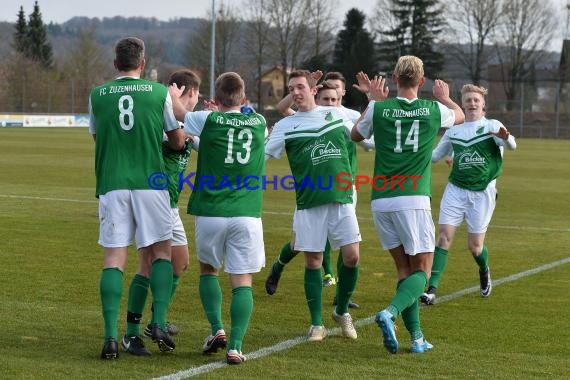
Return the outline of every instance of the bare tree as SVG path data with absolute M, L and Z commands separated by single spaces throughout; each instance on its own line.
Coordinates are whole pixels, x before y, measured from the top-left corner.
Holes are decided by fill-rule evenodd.
M 369 18 L 368 22 L 370 26 L 370 30 L 377 34 L 381 42 L 385 33 L 396 28 L 398 24 L 398 20 L 395 16 L 392 8 L 392 2 L 389 0 L 377 0 L 376 5 L 374 9 L 373 17 Z M 382 20 L 382 22 L 375 22 L 378 20 Z
M 467 2 L 463 0 L 452 0 L 450 8 L 450 14 L 451 28 L 448 35 L 455 40 L 451 45 L 455 52 L 454 56 L 465 68 L 472 82 L 478 85 L 481 80 L 481 74 L 488 61 L 487 45 L 493 32 L 498 28 L 501 18 L 501 14 L 502 0 L 475 0 Z M 466 50 L 461 41 L 467 41 Z
M 338 26 L 335 18 L 336 8 L 337 10 L 338 0 L 308 0 L 308 11 L 309 17 L 308 24 L 310 26 L 314 36 L 313 53 L 314 57 L 328 52 L 334 48 L 334 39 L 329 38 L 333 33 L 334 29 Z
M 256 96 L 257 108 L 261 113 L 264 109 L 262 93 L 262 84 L 261 79 L 263 72 L 263 65 L 267 62 L 268 52 L 268 38 L 270 27 L 270 21 L 265 6 L 269 0 L 248 0 L 244 17 L 247 21 L 245 28 L 245 42 L 246 48 L 250 54 L 248 56 L 253 62 L 253 67 L 255 68 L 256 86 Z
M 87 112 L 87 107 L 90 91 L 94 86 L 98 85 L 111 78 L 113 73 L 109 55 L 96 40 L 96 32 L 95 28 L 87 28 L 80 31 L 77 39 L 74 43 L 66 55 L 63 66 L 64 80 L 69 80 L 70 102 L 71 112 Z
M 215 76 L 227 71 L 235 70 L 237 67 L 235 56 L 235 46 L 241 37 L 240 26 L 241 20 L 238 18 L 236 8 L 229 3 L 222 1 L 216 11 L 215 68 Z M 209 77 L 209 66 L 211 50 L 210 42 L 211 38 L 211 29 L 213 17 L 210 11 L 209 20 L 204 22 L 197 35 L 190 39 L 186 47 L 186 50 L 184 55 L 189 67 L 195 66 L 208 69 L 204 71 L 203 79 Z
M 272 28 L 275 28 L 275 33 L 270 33 L 271 43 L 275 45 L 278 52 L 283 74 L 283 87 L 287 89 L 287 68 L 295 66 L 299 57 L 299 53 L 305 41 L 307 28 L 307 17 L 305 16 L 308 4 L 307 0 L 268 0 L 266 4 L 266 12 L 268 13 Z
M 145 56 L 146 62 L 145 67 L 142 74 L 142 77 L 148 79 L 157 79 L 152 77 L 152 73 L 154 69 L 157 73 L 159 67 L 168 61 L 166 47 L 166 45 L 164 41 L 152 35 L 144 37 L 145 45 Z
M 504 17 L 504 21 L 500 26 L 495 46 L 499 60 L 503 85 L 507 99 L 507 109 L 512 109 L 513 103 L 522 82 L 529 78 L 542 51 L 547 48 L 558 24 L 557 15 L 550 0 L 505 0 L 501 11 Z

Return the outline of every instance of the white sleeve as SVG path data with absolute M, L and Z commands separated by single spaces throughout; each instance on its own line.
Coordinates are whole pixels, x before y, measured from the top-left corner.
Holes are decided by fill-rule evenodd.
M 370 138 L 373 133 L 373 124 L 372 122 L 374 105 L 375 101 L 370 101 L 368 106 L 364 112 L 362 118 L 356 125 L 357 130 L 360 135 L 366 139 Z
M 200 137 L 196 136 L 193 136 L 192 141 L 192 149 L 196 151 L 200 150 L 199 149 Z
M 363 140 L 357 143 L 360 147 L 362 147 L 365 151 L 369 152 L 373 150 L 375 150 L 375 142 L 373 134 L 370 138 L 366 139 Z
M 492 136 L 496 144 L 500 147 L 505 147 L 509 150 L 515 150 L 517 146 L 515 138 L 513 135 L 509 135 L 509 136 L 506 141 L 496 136 Z
M 437 162 L 446 156 L 449 156 L 453 154 L 453 148 L 450 139 L 448 135 L 449 128 L 444 134 L 440 140 L 436 147 L 432 152 L 432 161 L 433 163 Z
M 164 127 L 164 131 L 169 132 L 181 127 L 176 119 L 173 111 L 172 100 L 168 91 L 167 94 L 164 105 L 163 116 L 165 123 Z
M 275 125 L 265 144 L 265 152 L 266 160 L 270 158 L 280 158 L 282 153 L 285 149 L 285 140 L 284 138 L 286 129 L 286 125 L 279 122 L 275 124 Z
M 493 136 L 494 140 L 497 145 L 501 147 L 505 147 L 509 150 L 515 150 L 517 146 L 516 143 L 515 138 L 514 136 L 510 134 L 506 141 L 496 136 Z M 490 131 L 494 133 L 497 133 L 500 129 L 502 127 L 506 128 L 502 123 L 497 120 L 493 120 L 493 123 L 491 124 Z
M 206 120 L 208 116 L 212 111 L 197 111 L 193 112 L 186 112 L 184 119 L 184 132 L 191 135 L 196 136 L 200 136 L 201 133 L 205 125 Z
M 89 112 L 89 132 L 91 135 L 95 135 L 96 133 L 96 128 L 94 116 L 92 111 L 91 98 L 90 96 L 89 98 L 88 110 Z
M 455 114 L 451 109 L 439 102 L 437 102 L 438 105 L 440 110 L 441 118 L 441 128 L 448 128 L 452 127 L 455 123 Z

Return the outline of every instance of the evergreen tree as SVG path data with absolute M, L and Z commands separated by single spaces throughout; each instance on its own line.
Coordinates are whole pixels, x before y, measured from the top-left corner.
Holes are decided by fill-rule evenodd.
M 42 20 L 42 17 L 39 6 L 37 1 L 35 1 L 33 12 L 29 15 L 28 30 L 29 49 L 27 51 L 27 56 L 33 60 L 38 62 L 45 68 L 50 68 L 53 63 L 53 56 L 51 43 L 49 41 L 47 35 L 47 29 Z
M 344 28 L 339 33 L 335 45 L 333 59 L 333 69 L 341 72 L 346 79 L 346 94 L 344 98 L 344 106 L 356 108 L 367 103 L 366 97 L 357 91 L 351 90 L 352 86 L 356 81 L 355 76 L 359 71 L 363 71 L 371 75 L 375 74 L 376 65 L 374 40 L 369 32 L 364 28 L 365 16 L 361 11 L 354 8 L 347 12 Z
M 391 11 L 396 21 L 395 27 L 383 33 L 383 39 L 379 50 L 385 63 L 383 69 L 391 73 L 398 58 L 404 55 L 414 55 L 422 59 L 426 76 L 430 78 L 437 78 L 443 66 L 444 55 L 434 49 L 435 43 L 445 24 L 445 20 L 442 16 L 443 11 L 438 0 L 391 0 Z
M 330 65 L 327 58 L 327 54 L 318 54 L 308 59 L 302 63 L 300 67 L 307 70 L 312 71 L 320 70 L 324 72 L 329 71 Z
M 13 48 L 18 52 L 26 55 L 26 51 L 28 46 L 28 28 L 24 11 L 23 7 L 21 5 L 18 15 L 18 19 L 15 26 L 16 31 L 13 36 Z

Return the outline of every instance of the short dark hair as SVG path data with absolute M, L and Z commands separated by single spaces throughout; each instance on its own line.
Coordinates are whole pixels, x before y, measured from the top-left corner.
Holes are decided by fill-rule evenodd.
M 312 76 L 310 71 L 302 69 L 292 71 L 289 75 L 289 80 L 296 77 L 305 77 L 310 88 L 312 88 L 316 86 L 316 81 Z
M 115 56 L 116 68 L 120 71 L 128 71 L 136 69 L 141 63 L 144 58 L 145 50 L 144 40 L 134 37 L 127 37 L 118 41 L 115 47 Z
M 222 74 L 216 79 L 215 86 L 215 96 L 222 105 L 226 107 L 235 107 L 241 105 L 245 98 L 245 84 L 240 75 L 234 72 L 227 72 Z
M 329 80 L 340 80 L 344 83 L 346 83 L 346 80 L 342 73 L 334 71 L 326 73 L 323 79 L 324 81 Z
M 183 96 L 188 92 L 190 88 L 199 89 L 201 83 L 201 79 L 192 71 L 188 69 L 182 69 L 176 71 L 171 74 L 168 81 L 168 85 L 176 83 L 178 87 L 184 86 L 185 88 L 182 94 Z

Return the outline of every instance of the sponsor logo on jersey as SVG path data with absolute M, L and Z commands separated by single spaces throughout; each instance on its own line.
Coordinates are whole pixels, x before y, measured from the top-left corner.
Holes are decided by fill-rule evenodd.
M 458 165 L 459 169 L 466 169 L 471 168 L 477 166 L 484 166 L 486 163 L 485 158 L 480 155 L 477 151 L 473 151 L 469 149 L 467 149 L 459 155 L 458 160 Z
M 342 157 L 341 153 L 341 149 L 337 148 L 332 142 L 328 141 L 326 144 L 322 143 L 323 144 L 316 144 L 313 148 L 311 152 L 311 158 L 313 165 L 317 165 L 321 163 L 325 162 L 332 158 L 340 158 Z

